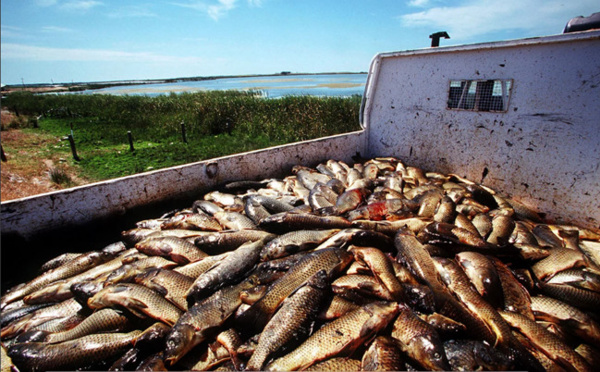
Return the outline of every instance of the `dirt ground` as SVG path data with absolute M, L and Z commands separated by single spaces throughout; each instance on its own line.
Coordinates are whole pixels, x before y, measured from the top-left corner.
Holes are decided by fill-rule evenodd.
M 0 167 L 0 191 L 1 201 L 11 200 L 62 189 L 85 183 L 82 179 L 77 178 L 75 170 L 70 166 L 66 160 L 54 155 L 50 155 L 42 150 L 58 140 L 55 137 L 41 133 L 27 133 L 19 129 L 8 129 L 1 132 L 0 136 L 3 150 L 7 158 L 6 162 L 2 161 Z M 70 185 L 54 183 L 50 177 L 50 170 L 57 167 L 63 169 L 73 181 Z M 2 110 L 2 122 L 3 126 L 12 120 L 12 113 Z

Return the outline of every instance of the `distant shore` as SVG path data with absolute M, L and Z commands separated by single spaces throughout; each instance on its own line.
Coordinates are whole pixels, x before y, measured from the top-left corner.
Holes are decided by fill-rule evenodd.
M 241 78 L 264 77 L 282 76 L 317 75 L 357 74 L 366 74 L 366 72 L 333 72 L 311 73 L 295 73 L 284 71 L 279 73 L 269 74 L 228 75 L 210 76 L 184 77 L 160 79 L 147 79 L 125 80 L 106 81 L 90 82 L 52 83 L 20 84 L 12 84 L 6 85 L 1 88 L 1 95 L 5 96 L 12 93 L 25 91 L 35 93 L 50 93 L 73 92 L 87 90 L 100 89 L 117 86 L 132 85 L 139 85 L 197 81 L 212 80 L 228 78 Z

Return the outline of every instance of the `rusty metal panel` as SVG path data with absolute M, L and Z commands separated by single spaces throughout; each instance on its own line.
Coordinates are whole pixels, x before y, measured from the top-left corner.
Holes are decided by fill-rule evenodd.
M 11 201 L 3 202 L 1 212 L 2 234 L 16 234 L 25 240 L 38 233 L 71 225 L 81 225 L 99 219 L 122 215 L 133 208 L 169 199 L 198 196 L 224 183 L 236 180 L 260 180 L 289 174 L 292 166 L 299 164 L 313 166 L 324 160 L 331 158 L 352 162 L 351 156 L 365 152 L 362 131 L 328 137 L 239 154 L 140 174 L 74 188 Z
M 456 173 L 510 195 L 557 221 L 574 222 L 590 227 L 600 228 L 600 62 L 600 32 L 595 31 L 567 35 L 456 47 L 447 47 L 378 55 L 373 60 L 363 105 L 363 124 L 367 129 L 369 156 L 396 155 L 408 164 L 447 173 Z M 480 80 L 495 79 L 513 79 L 512 94 L 507 112 L 475 112 L 446 109 L 450 80 Z

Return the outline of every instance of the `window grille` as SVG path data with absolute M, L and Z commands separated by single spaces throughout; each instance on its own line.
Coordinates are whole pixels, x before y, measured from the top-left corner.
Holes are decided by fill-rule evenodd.
M 513 83 L 511 79 L 503 80 L 450 80 L 449 89 L 447 109 L 460 110 L 498 112 L 506 112 L 508 109 L 509 99 Z

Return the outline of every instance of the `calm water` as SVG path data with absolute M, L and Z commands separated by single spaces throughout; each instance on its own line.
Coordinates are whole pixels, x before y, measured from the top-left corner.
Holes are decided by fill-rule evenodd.
M 155 96 L 164 94 L 213 90 L 227 90 L 260 91 L 265 97 L 274 98 L 291 95 L 340 96 L 363 95 L 367 74 L 332 74 L 330 75 L 288 75 L 241 78 L 224 78 L 212 80 L 196 81 L 186 81 L 167 83 L 121 86 L 85 91 L 80 93 L 89 94 L 140 95 Z

